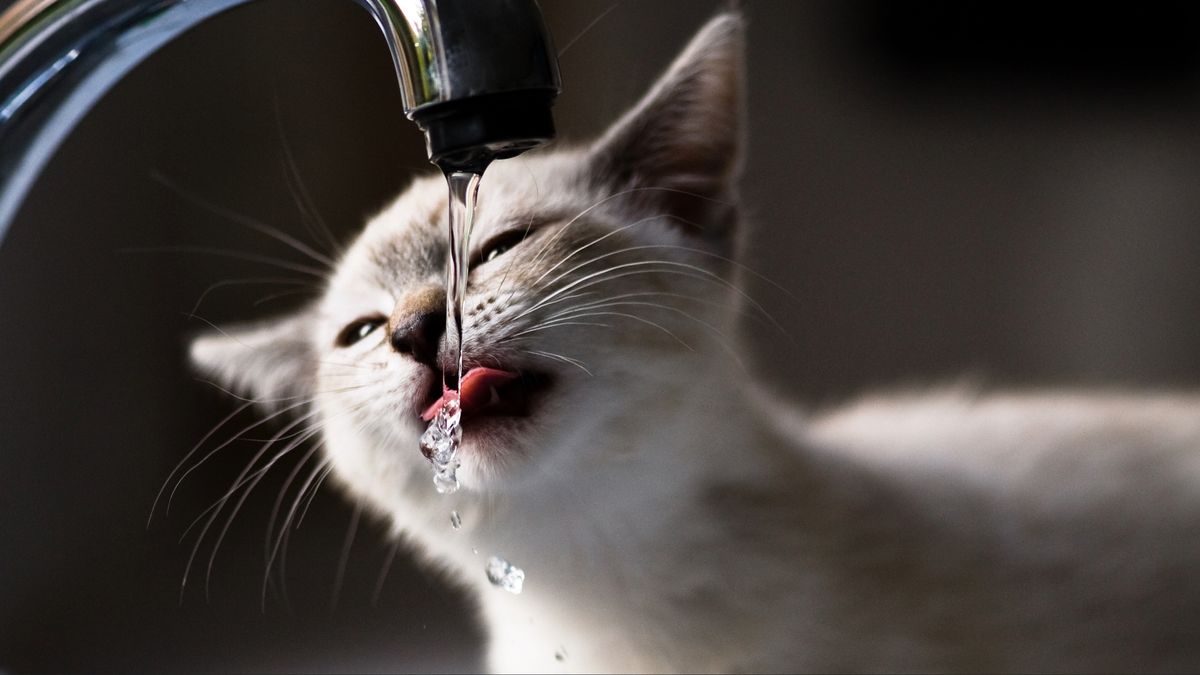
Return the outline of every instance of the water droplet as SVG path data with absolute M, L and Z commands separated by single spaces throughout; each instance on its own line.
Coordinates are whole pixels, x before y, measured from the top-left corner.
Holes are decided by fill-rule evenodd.
M 458 466 L 458 462 L 457 461 L 442 467 L 437 467 L 433 480 L 437 492 L 441 494 L 448 494 L 456 492 L 460 486 L 456 473 Z
M 523 570 L 504 559 L 497 556 L 493 556 L 488 560 L 486 569 L 487 577 L 492 584 L 514 594 L 522 593 L 525 574 Z
M 450 518 L 450 522 L 453 529 L 457 530 L 461 528 L 462 522 L 460 514 L 456 510 L 451 512 Z

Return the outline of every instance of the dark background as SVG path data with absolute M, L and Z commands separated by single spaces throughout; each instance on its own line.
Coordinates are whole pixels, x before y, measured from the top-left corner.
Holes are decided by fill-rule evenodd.
M 425 166 L 419 132 L 404 119 L 384 43 L 366 12 L 342 0 L 263 0 L 216 18 L 172 43 L 133 72 L 87 117 L 46 170 L 0 250 L 0 670 L 449 670 L 478 668 L 481 641 L 462 596 L 400 555 L 373 601 L 388 549 L 379 524 L 364 517 L 337 575 L 353 510 L 330 485 L 324 486 L 290 545 L 286 602 L 276 583 L 261 609 L 264 534 L 270 507 L 290 466 L 274 471 L 246 504 L 217 555 L 206 600 L 203 577 L 212 539 L 200 546 L 199 570 L 180 600 L 180 583 L 195 535 L 179 540 L 189 522 L 226 490 L 257 444 L 236 442 L 186 480 L 169 515 L 145 524 L 156 492 L 177 460 L 234 406 L 219 392 L 194 380 L 185 367 L 185 338 L 206 325 L 188 314 L 207 287 L 223 280 L 281 275 L 265 264 L 194 253 L 134 249 L 197 245 L 302 261 L 294 253 L 180 194 L 184 192 L 306 238 L 286 167 L 288 151 L 316 209 L 344 241 Z M 867 387 L 937 382 L 968 375 L 998 386 L 1194 387 L 1200 380 L 1200 25 L 1191 3 L 1107 5 L 840 1 L 742 3 L 749 18 L 750 144 L 744 195 L 752 228 L 745 262 L 795 293 L 795 301 L 761 283 L 751 290 L 795 338 L 795 344 L 758 328 L 753 343 L 759 376 L 810 406 L 835 403 Z M 544 12 L 561 49 L 565 89 L 555 111 L 564 139 L 585 140 L 635 100 L 717 3 L 543 0 Z M 302 300 L 295 285 L 230 285 L 212 289 L 195 313 L 218 324 L 280 311 Z

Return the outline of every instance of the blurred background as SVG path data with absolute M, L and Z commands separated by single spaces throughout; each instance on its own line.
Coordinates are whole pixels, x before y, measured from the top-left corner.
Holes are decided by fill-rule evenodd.
M 146 524 L 156 493 L 178 460 L 236 405 L 185 369 L 186 338 L 207 326 L 270 315 L 306 299 L 295 285 L 216 285 L 234 279 L 293 276 L 265 264 L 199 252 L 216 248 L 301 262 L 288 249 L 221 214 L 239 213 L 306 238 L 301 204 L 311 204 L 343 242 L 426 166 L 419 131 L 404 119 L 384 41 L 367 13 L 345 0 L 262 0 L 211 20 L 160 51 L 121 82 L 80 125 L 48 166 L 0 250 L 0 670 L 434 671 L 479 669 L 482 636 L 471 620 L 469 599 L 384 541 L 380 524 L 365 517 L 354 528 L 353 508 L 327 483 L 289 544 L 286 600 L 277 579 L 262 606 L 263 541 L 271 505 L 292 465 L 275 470 L 246 502 L 215 558 L 206 598 L 204 571 L 213 542 L 201 543 L 191 582 L 181 595 L 180 584 L 196 535 L 187 525 L 227 489 L 258 444 L 236 442 L 187 478 L 170 510 Z M 867 388 L 943 382 L 967 375 L 994 386 L 1196 388 L 1200 376 L 1200 5 L 1189 3 L 1082 4 L 744 0 L 749 22 L 749 160 L 743 185 L 750 228 L 745 263 L 795 293 L 795 301 L 761 283 L 750 290 L 795 336 L 795 344 L 760 329 L 751 336 L 757 375 L 807 406 L 833 405 Z M 719 3 L 690 0 L 543 0 L 544 13 L 560 49 L 564 88 L 555 112 L 563 139 L 586 140 L 632 103 Z

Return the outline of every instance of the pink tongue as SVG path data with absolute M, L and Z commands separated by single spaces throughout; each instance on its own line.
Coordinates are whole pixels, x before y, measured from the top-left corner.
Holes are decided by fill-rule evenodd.
M 465 413 L 477 410 L 491 402 L 493 389 L 518 377 L 516 373 L 491 368 L 477 367 L 469 370 L 462 378 L 460 383 L 459 396 L 462 408 Z M 421 416 L 423 420 L 428 421 L 434 418 L 452 390 L 447 390 L 443 395 L 423 412 Z

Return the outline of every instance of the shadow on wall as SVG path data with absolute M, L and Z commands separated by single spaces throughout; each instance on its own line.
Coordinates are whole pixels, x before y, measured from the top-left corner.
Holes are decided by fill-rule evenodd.
M 185 337 L 207 326 L 266 315 L 310 298 L 320 280 L 256 258 L 270 255 L 292 268 L 300 258 L 218 213 L 226 208 L 304 237 L 311 205 L 343 242 L 426 165 L 418 132 L 403 118 L 385 48 L 368 16 L 350 2 L 263 0 L 201 26 L 148 61 L 99 104 L 48 168 L 0 251 L 0 542 L 0 667 L 24 671 L 170 668 L 196 670 L 468 670 L 479 666 L 479 642 L 464 599 L 399 554 L 375 597 L 390 552 L 379 523 L 368 517 L 351 531 L 352 509 L 326 484 L 291 542 L 287 574 L 264 587 L 263 536 L 272 505 L 294 464 L 272 473 L 244 506 L 216 555 L 206 601 L 204 580 L 215 537 L 206 537 L 181 602 L 180 584 L 196 531 L 179 540 L 189 522 L 224 493 L 259 444 L 233 443 L 186 479 L 171 508 L 145 527 L 149 506 L 175 462 L 234 407 L 228 398 L 184 369 Z M 1049 9 L 1011 3 L 762 2 L 749 1 L 750 150 L 743 196 L 752 227 L 745 262 L 795 293 L 795 301 L 759 283 L 750 287 L 796 341 L 747 326 L 762 377 L 791 396 L 816 404 L 839 400 L 869 386 L 937 381 L 970 373 L 997 384 L 1192 387 L 1200 380 L 1200 190 L 1197 10 L 1186 4 L 1130 5 L 1119 12 L 1073 4 Z M 630 104 L 717 3 L 559 1 L 543 7 L 564 54 L 558 121 L 566 140 L 585 140 Z M 253 423 L 247 414 L 217 436 Z

